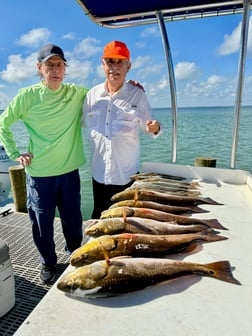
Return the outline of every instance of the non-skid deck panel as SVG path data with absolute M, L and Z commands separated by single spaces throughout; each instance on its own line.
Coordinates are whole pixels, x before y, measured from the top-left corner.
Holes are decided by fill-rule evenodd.
M 41 284 L 39 280 L 40 265 L 39 264 L 39 254 L 33 242 L 31 231 L 31 227 L 28 215 L 26 214 L 12 212 L 8 215 L 0 218 L 0 238 L 4 240 L 8 245 L 10 249 L 10 257 L 13 269 L 15 281 L 15 306 L 6 314 L 0 318 L 0 336 L 12 336 L 26 318 L 49 290 L 54 282 L 56 281 L 68 265 L 69 256 L 66 255 L 64 251 L 64 246 L 65 242 L 63 236 L 59 219 L 55 219 L 55 241 L 58 258 L 58 264 L 56 270 L 56 278 L 51 284 L 47 285 Z
M 220 234 L 229 239 L 199 245 L 193 251 L 170 255 L 169 258 L 205 264 L 225 260 L 230 262 L 233 276 L 241 282 L 241 286 L 236 285 L 208 277 L 201 277 L 197 275 L 189 275 L 168 281 L 137 291 L 118 296 L 102 298 L 88 298 L 74 297 L 59 290 L 56 283 L 40 302 L 16 332 L 14 336 L 70 336 L 108 336 L 120 334 L 120 336 L 151 336 L 155 335 L 198 336 L 238 336 L 251 336 L 252 326 L 252 260 L 251 247 L 252 225 L 252 185 L 245 182 L 251 180 L 251 176 L 242 172 L 231 170 L 221 170 L 217 168 L 194 167 L 173 165 L 162 166 L 158 164 L 145 172 L 157 172 L 189 178 L 196 176 L 200 184 L 200 190 L 202 196 L 209 197 L 224 205 L 199 205 L 209 212 L 193 214 L 196 218 L 209 219 L 216 219 L 228 230 L 219 230 Z M 74 266 L 68 266 L 66 273 L 72 270 Z

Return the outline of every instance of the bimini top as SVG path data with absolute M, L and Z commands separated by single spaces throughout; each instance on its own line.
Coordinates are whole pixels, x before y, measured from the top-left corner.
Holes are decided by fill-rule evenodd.
M 116 28 L 126 26 L 130 26 L 157 22 L 157 11 L 162 14 L 164 21 L 172 21 L 193 18 L 197 18 L 230 14 L 241 13 L 243 6 L 243 0 L 209 0 L 205 1 L 199 0 L 154 0 L 147 0 L 139 1 L 133 0 L 123 1 L 106 1 L 105 5 L 101 5 L 101 0 L 76 0 L 80 5 L 88 16 L 96 23 L 107 27 Z

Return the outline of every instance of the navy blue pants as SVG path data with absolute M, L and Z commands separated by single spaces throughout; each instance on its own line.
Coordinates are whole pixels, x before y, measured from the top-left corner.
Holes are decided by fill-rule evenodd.
M 112 205 L 111 198 L 113 195 L 122 191 L 131 186 L 134 181 L 132 181 L 125 185 L 108 185 L 102 184 L 98 182 L 93 178 L 92 179 L 93 194 L 94 204 L 94 208 L 92 214 L 92 219 L 99 219 L 101 215 L 102 211 L 106 210 Z
M 54 232 L 54 221 L 56 208 L 58 208 L 59 215 L 61 220 L 62 229 L 66 242 L 66 250 L 72 252 L 81 245 L 83 235 L 82 226 L 82 217 L 80 205 L 80 179 L 78 169 L 71 172 L 59 176 L 43 177 L 32 177 L 26 174 L 27 200 L 27 208 L 32 226 L 32 231 L 34 242 L 38 249 L 41 258 L 40 262 L 49 266 L 54 266 L 57 262 L 57 257 L 55 249 Z

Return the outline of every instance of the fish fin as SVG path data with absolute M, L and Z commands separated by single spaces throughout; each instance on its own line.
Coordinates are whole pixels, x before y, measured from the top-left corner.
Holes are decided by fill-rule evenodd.
M 196 252 L 196 250 L 199 250 L 200 246 L 197 242 L 193 242 L 191 243 L 187 246 L 184 248 L 183 248 L 179 251 L 177 252 L 181 253 L 179 252 L 183 253 L 190 254 L 193 252 Z
M 227 282 L 239 285 L 241 285 L 240 281 L 234 278 L 229 261 L 219 261 L 217 262 L 209 263 L 205 265 L 209 270 L 208 275 L 211 277 Z

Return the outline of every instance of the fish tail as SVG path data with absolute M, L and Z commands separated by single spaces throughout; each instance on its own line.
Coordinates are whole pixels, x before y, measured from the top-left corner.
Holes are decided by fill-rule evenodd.
M 200 213 L 205 213 L 210 211 L 201 208 L 197 206 L 191 206 L 190 209 L 191 212 Z
M 217 219 L 207 219 L 203 221 L 205 222 L 204 223 L 209 227 L 222 230 L 229 230 L 221 224 L 220 223 Z
M 191 188 L 195 188 L 196 189 L 200 187 L 198 186 L 200 186 L 198 182 L 194 181 L 195 182 L 191 182 L 190 186 L 191 184 Z
M 220 203 L 216 201 L 209 197 L 204 197 L 204 198 L 202 197 L 199 201 L 199 203 L 202 203 L 214 205 L 223 205 L 223 203 Z
M 209 263 L 205 265 L 208 269 L 208 276 L 227 282 L 239 285 L 241 285 L 240 281 L 234 278 L 229 261 L 219 261 L 217 262 Z
M 202 231 L 200 232 L 202 233 L 200 233 L 202 237 L 202 239 L 206 241 L 211 242 L 219 241 L 228 239 L 227 237 L 220 235 L 217 234 L 217 232 L 211 229 L 207 229 Z

